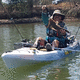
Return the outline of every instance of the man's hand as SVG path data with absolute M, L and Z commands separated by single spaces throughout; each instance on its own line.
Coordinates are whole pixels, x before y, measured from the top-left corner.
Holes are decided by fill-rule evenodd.
M 46 12 L 46 7 L 47 9 L 46 5 L 43 5 L 42 8 L 42 12 Z

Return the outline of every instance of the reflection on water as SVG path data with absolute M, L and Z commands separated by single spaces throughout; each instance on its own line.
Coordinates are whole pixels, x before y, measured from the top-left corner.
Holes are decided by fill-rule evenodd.
M 29 66 L 20 67 L 15 69 L 10 69 L 6 68 L 5 64 L 4 63 L 1 58 L 0 56 L 0 80 L 80 80 L 80 57 L 79 53 L 75 53 L 77 54 L 71 55 L 69 57 L 59 60 L 47 63 L 46 62 L 44 63 L 36 64 Z M 20 42 L 22 39 L 15 27 L 12 25 L 0 25 L 0 55 L 5 51 L 12 50 L 14 49 L 13 44 L 17 42 Z M 31 40 L 34 41 L 35 39 L 36 38 L 40 36 L 45 39 L 46 35 L 46 30 L 45 26 L 41 23 L 34 23 L 30 24 L 16 24 L 16 26 L 23 37 L 24 39 L 26 38 Z M 80 24 L 79 22 L 74 22 L 76 23 L 72 22 L 73 23 L 69 22 L 65 24 L 68 26 L 68 30 L 72 32 L 72 34 L 76 34 L 78 28 Z M 80 36 L 79 38 L 80 32 L 79 30 L 77 37 L 77 38 L 80 42 Z
M 45 38 L 46 34 L 46 27 L 45 29 L 44 25 L 40 24 L 36 24 L 32 23 L 34 24 L 26 24 L 28 25 L 24 24 L 19 24 L 15 25 L 17 26 L 17 29 L 14 27 L 16 26 L 8 25 L 1 25 L 0 28 L 0 37 L 1 39 L 0 40 L 1 44 L 0 42 L 1 47 L 0 45 L 1 48 L 0 49 L 2 49 L 2 52 L 7 51 L 13 49 L 13 44 L 17 42 L 19 42 L 23 39 L 20 37 L 22 36 L 24 39 L 29 39 L 34 41 L 35 39 L 36 38 L 40 36 L 44 38 Z M 19 33 L 17 32 L 19 31 Z M 21 36 L 20 35 L 21 33 Z M 18 31 L 17 30 L 18 29 Z
M 69 74 L 72 76 L 67 79 L 74 80 L 80 80 L 80 55 L 75 57 L 77 58 L 76 59 L 72 59 L 72 63 L 68 64 L 69 65 L 69 69 L 68 67 L 69 70 Z

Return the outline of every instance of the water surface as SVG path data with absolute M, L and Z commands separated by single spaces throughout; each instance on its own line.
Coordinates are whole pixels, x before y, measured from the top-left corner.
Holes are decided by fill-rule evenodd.
M 77 53 L 73 54 L 75 55 L 70 55 L 70 56 L 60 60 L 49 62 L 51 63 L 41 63 L 29 66 L 20 67 L 15 69 L 8 69 L 5 65 L 1 57 L 0 58 L 0 80 L 80 80 L 80 56 L 79 52 Z M 25 38 L 29 39 L 33 41 L 35 41 L 36 38 L 40 36 L 45 39 L 46 35 L 46 29 L 44 25 L 42 24 L 44 23 L 33 23 L 29 24 L 16 24 L 16 27 L 11 24 L 7 25 L 0 25 L 0 56 L 3 52 L 12 50 L 14 49 L 13 44 L 17 42 L 19 42 L 22 40 L 22 36 L 25 40 Z M 80 22 L 66 22 L 67 27 L 68 25 L 68 30 L 74 35 L 75 35 L 77 31 L 79 26 L 80 26 Z M 80 40 L 80 30 L 77 35 L 77 38 L 79 42 Z M 17 31 L 18 28 L 19 32 Z M 17 26 L 17 29 L 16 28 Z

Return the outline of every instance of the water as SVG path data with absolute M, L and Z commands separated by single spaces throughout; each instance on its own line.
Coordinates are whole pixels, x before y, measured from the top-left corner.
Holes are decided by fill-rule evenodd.
M 26 66 L 13 69 L 8 69 L 5 65 L 1 57 L 0 58 L 0 80 L 80 80 L 80 54 L 78 53 L 73 54 L 75 55 L 70 55 L 70 56 L 60 60 L 49 62 L 51 63 L 41 63 L 29 66 Z M 17 42 L 20 42 L 22 39 L 15 27 L 11 24 L 7 25 L 0 25 L 0 56 L 3 52 L 12 50 L 14 49 L 13 44 Z M 31 40 L 33 41 L 38 37 L 40 36 L 45 39 L 46 35 L 46 30 L 45 26 L 41 23 L 34 23 L 30 24 L 16 24 L 17 29 L 19 30 L 21 34 L 24 39 L 26 38 Z M 79 22 L 66 22 L 67 27 L 68 25 L 68 30 L 69 30 L 73 33 L 71 34 L 76 34 L 77 31 L 80 24 Z M 79 30 L 77 37 L 77 38 L 80 42 L 80 32 Z

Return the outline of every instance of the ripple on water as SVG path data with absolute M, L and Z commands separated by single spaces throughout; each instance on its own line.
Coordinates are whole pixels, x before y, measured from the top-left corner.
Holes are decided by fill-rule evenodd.
M 69 69 L 69 73 L 71 77 L 67 77 L 71 80 L 80 80 L 80 55 L 75 57 L 77 58 L 76 59 L 72 59 L 72 63 L 68 64 L 69 68 L 67 69 Z

